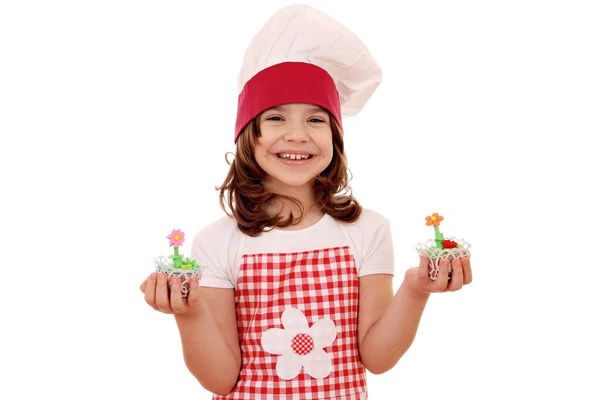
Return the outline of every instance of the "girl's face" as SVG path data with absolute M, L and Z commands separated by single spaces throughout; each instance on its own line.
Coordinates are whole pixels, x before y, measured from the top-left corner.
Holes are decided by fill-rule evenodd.
M 260 118 L 260 130 L 261 134 L 255 147 L 254 154 L 257 163 L 270 177 L 269 183 L 273 190 L 311 185 L 314 178 L 327 168 L 332 160 L 333 154 L 332 133 L 329 114 L 322 108 L 308 104 L 287 104 L 264 111 Z

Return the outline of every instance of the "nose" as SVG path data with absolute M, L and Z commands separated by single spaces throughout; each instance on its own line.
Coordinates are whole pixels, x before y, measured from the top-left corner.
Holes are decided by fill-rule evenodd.
M 299 122 L 289 123 L 289 126 L 284 135 L 284 139 L 287 141 L 291 141 L 302 142 L 308 141 L 308 135 L 303 124 Z

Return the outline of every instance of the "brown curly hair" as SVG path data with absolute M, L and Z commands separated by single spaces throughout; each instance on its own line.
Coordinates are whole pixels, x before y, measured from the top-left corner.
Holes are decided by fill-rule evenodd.
M 299 201 L 291 197 L 266 192 L 263 182 L 267 177 L 266 173 L 257 163 L 254 157 L 254 147 L 261 135 L 260 130 L 260 114 L 246 126 L 238 139 L 236 146 L 236 155 L 231 163 L 225 156 L 230 168 L 222 185 L 215 188 L 220 191 L 219 198 L 220 204 L 225 213 L 236 220 L 241 231 L 250 236 L 259 236 L 262 232 L 275 228 L 283 228 L 299 223 L 304 213 L 303 207 Z M 333 158 L 329 165 L 314 181 L 315 207 L 337 219 L 346 222 L 353 222 L 358 219 L 362 211 L 362 207 L 352 194 L 349 184 L 347 161 L 344 151 L 343 132 L 332 116 L 330 116 L 333 144 Z M 300 214 L 297 218 L 293 218 L 292 212 L 287 219 L 280 216 L 270 216 L 266 213 L 264 205 L 277 198 L 285 198 L 295 203 L 299 208 Z

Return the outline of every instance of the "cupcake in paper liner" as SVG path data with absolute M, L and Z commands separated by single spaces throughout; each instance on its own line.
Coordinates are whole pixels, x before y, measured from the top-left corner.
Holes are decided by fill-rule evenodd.
M 190 289 L 189 287 L 190 279 L 194 276 L 200 280 L 202 268 L 196 261 L 185 257 L 179 253 L 179 248 L 183 243 L 185 239 L 185 233 L 178 229 L 174 229 L 168 237 L 170 245 L 174 250 L 174 254 L 167 257 L 159 256 L 155 261 L 155 268 L 158 273 L 163 273 L 168 275 L 168 281 L 169 289 L 171 286 L 171 279 L 174 275 L 179 278 L 181 282 L 181 291 L 182 297 L 187 297 Z
M 463 257 L 470 256 L 469 248 L 472 246 L 461 238 L 460 240 L 455 237 L 446 238 L 439 230 L 439 225 L 445 218 L 437 213 L 433 213 L 432 215 L 425 218 L 427 226 L 433 226 L 435 233 L 435 239 L 430 239 L 425 243 L 419 243 L 416 247 L 419 256 L 426 254 L 429 258 L 429 278 L 432 280 L 437 280 L 440 264 L 443 259 L 448 259 L 449 263 L 449 280 L 452 275 L 452 266 L 451 264 L 454 259 Z

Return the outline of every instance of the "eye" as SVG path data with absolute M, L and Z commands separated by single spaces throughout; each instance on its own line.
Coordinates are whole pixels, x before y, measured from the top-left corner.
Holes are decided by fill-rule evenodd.
M 277 116 L 273 116 L 269 117 L 265 120 L 276 121 L 282 121 L 283 119 L 281 117 Z
M 308 122 L 318 123 L 322 123 L 327 122 L 320 118 L 312 118 L 308 120 L 310 121 Z

